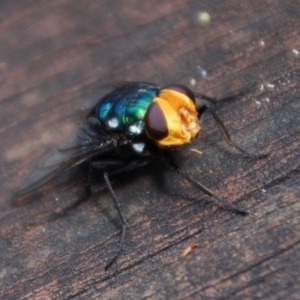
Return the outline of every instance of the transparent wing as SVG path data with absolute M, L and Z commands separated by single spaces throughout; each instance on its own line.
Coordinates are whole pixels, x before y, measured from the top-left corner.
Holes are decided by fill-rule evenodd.
M 90 117 L 81 125 L 76 133 L 71 136 L 61 145 L 42 160 L 34 171 L 25 180 L 19 194 L 25 194 L 38 188 L 64 172 L 69 170 L 74 167 L 79 165 L 91 158 L 96 156 L 100 156 L 111 152 L 115 147 L 112 142 L 107 140 L 107 135 L 96 118 Z
M 118 81 L 113 84 L 114 90 L 122 90 L 135 87 L 142 88 L 155 88 L 160 89 L 158 88 L 160 87 L 155 84 L 147 82 L 137 81 Z

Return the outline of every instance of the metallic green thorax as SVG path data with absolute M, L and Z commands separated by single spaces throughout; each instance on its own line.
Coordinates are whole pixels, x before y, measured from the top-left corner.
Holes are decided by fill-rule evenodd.
M 138 86 L 133 86 L 121 87 L 104 97 L 98 104 L 95 112 L 96 116 L 105 127 L 108 130 L 121 130 L 133 134 L 137 134 L 140 132 L 136 132 L 131 128 L 136 125 L 144 127 L 144 117 L 149 106 L 159 91 L 159 87 L 149 84 L 143 83 Z

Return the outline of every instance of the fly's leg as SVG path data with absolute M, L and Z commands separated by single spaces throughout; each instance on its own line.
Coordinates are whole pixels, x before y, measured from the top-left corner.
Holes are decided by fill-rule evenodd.
M 110 183 L 109 178 L 107 173 L 104 173 L 104 176 L 105 182 L 108 188 L 113 201 L 116 209 L 117 209 L 118 213 L 122 223 L 122 231 L 120 240 L 119 244 L 119 248 L 117 252 L 111 261 L 105 266 L 105 267 L 106 272 L 117 259 L 121 253 L 123 249 L 125 238 L 127 227 L 127 221 L 123 212 L 121 208 L 121 205 L 117 197 L 114 192 Z
M 177 168 L 176 170 L 179 174 L 185 178 L 191 183 L 195 186 L 197 187 L 204 192 L 204 193 L 213 198 L 228 210 L 234 213 L 242 215 L 246 215 L 249 213 L 240 209 L 233 206 L 224 199 L 219 197 L 216 195 L 210 190 L 199 182 L 194 179 L 187 174 L 183 172 L 180 168 Z
M 238 98 L 239 97 L 241 97 L 245 95 L 251 91 L 256 84 L 256 82 L 251 82 L 249 85 L 233 94 L 220 99 L 219 99 L 212 97 L 199 93 L 194 93 L 197 98 L 205 100 L 213 103 L 216 104 Z
M 263 154 L 255 155 L 257 154 L 252 154 L 243 149 L 234 143 L 231 139 L 230 135 L 227 130 L 224 124 L 217 114 L 211 106 L 207 104 L 205 104 L 196 109 L 198 110 L 199 118 L 200 118 L 202 114 L 206 111 L 208 111 L 211 113 L 217 124 L 222 133 L 225 140 L 230 146 L 234 147 L 240 151 L 241 152 L 246 154 L 247 156 L 252 157 L 257 159 L 261 159 L 265 158 L 269 155 L 267 154 Z M 212 97 L 199 93 L 194 93 L 197 98 L 205 100 L 210 102 L 214 104 L 217 104 L 222 102 L 231 100 L 242 96 L 246 94 L 254 87 L 256 83 L 252 81 L 248 86 L 232 95 L 219 99 Z
M 267 155 L 269 154 L 252 154 L 245 150 L 240 147 L 234 143 L 231 139 L 231 137 L 224 124 L 215 111 L 209 105 L 205 104 L 198 109 L 197 110 L 199 114 L 200 118 L 204 112 L 209 111 L 213 117 L 217 124 L 227 144 L 237 149 L 241 152 L 252 158 L 259 159 L 263 159 L 269 156 Z
M 89 198 L 92 194 L 91 189 L 91 173 L 92 167 L 91 163 L 89 163 L 88 170 L 88 172 L 85 178 L 85 186 L 84 191 L 81 197 L 80 196 L 74 203 L 63 210 L 62 214 L 66 214 L 77 207 L 83 202 Z
M 221 119 L 220 119 L 216 113 L 209 105 L 205 104 L 198 109 L 199 116 L 201 117 L 201 116 L 204 112 L 209 111 L 213 117 L 222 133 L 225 140 L 230 146 L 234 147 L 243 153 L 248 154 L 246 155 L 252 156 L 248 152 L 236 145 L 231 139 L 230 135 Z
M 91 163 L 89 163 L 88 170 L 88 172 L 85 178 L 85 186 L 83 194 L 74 202 L 70 205 L 65 208 L 60 212 L 55 214 L 51 219 L 52 220 L 53 220 L 57 219 L 66 215 L 71 211 L 76 208 L 83 202 L 87 200 L 91 195 L 92 194 L 91 189 L 91 171 L 92 167 Z
M 81 203 L 87 200 L 91 195 L 91 165 L 90 163 L 87 176 L 85 178 L 85 188 L 84 192 L 76 201 L 72 203 L 68 206 L 64 208 L 59 212 L 52 213 L 47 219 L 41 222 L 32 222 L 26 225 L 29 226 L 34 226 L 43 224 L 55 221 L 56 220 L 66 216 L 68 214 L 74 209 L 78 207 Z
M 123 249 L 125 241 L 127 227 L 128 223 L 124 214 L 122 210 L 122 206 L 119 201 L 111 185 L 109 178 L 112 175 L 116 175 L 124 173 L 140 168 L 149 164 L 153 160 L 148 158 L 144 158 L 146 159 L 142 159 L 130 161 L 114 161 L 116 162 L 111 161 L 110 164 L 112 166 L 121 165 L 120 167 L 110 172 L 104 172 L 103 174 L 105 182 L 110 194 L 121 221 L 122 225 L 122 230 L 118 248 L 117 252 L 110 262 L 105 266 L 105 272 L 113 265 L 120 255 Z M 97 168 L 103 169 L 103 164 L 99 163 L 92 163 L 92 167 Z
M 183 177 L 185 178 L 192 184 L 201 190 L 207 195 L 213 198 L 228 210 L 234 213 L 241 215 L 245 215 L 249 214 L 247 212 L 233 206 L 227 201 L 225 199 L 221 198 L 216 195 L 210 190 L 199 182 L 197 181 L 187 174 L 180 169 L 175 162 L 166 158 L 164 161 L 168 167 L 174 170 Z

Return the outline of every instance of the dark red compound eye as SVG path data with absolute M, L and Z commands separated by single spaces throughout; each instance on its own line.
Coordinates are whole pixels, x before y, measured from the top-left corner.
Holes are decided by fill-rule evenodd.
M 160 140 L 166 137 L 168 134 L 167 122 L 166 121 L 163 113 L 160 107 L 157 103 L 153 102 L 149 107 L 145 116 L 145 124 L 146 130 L 149 136 L 155 140 Z
M 169 85 L 163 88 L 166 89 L 174 90 L 183 94 L 190 98 L 195 104 L 195 96 L 194 94 L 190 89 L 183 85 L 177 84 L 171 84 L 173 85 Z

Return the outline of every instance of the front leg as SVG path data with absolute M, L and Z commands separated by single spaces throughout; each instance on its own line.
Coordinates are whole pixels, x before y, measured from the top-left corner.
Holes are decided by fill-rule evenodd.
M 198 110 L 199 116 L 201 117 L 204 112 L 209 111 L 213 117 L 222 133 L 224 138 L 228 145 L 234 147 L 243 153 L 245 153 L 249 156 L 253 156 L 246 151 L 235 144 L 231 139 L 231 137 L 224 124 L 217 114 L 214 110 L 213 108 L 206 104 L 203 104 Z

